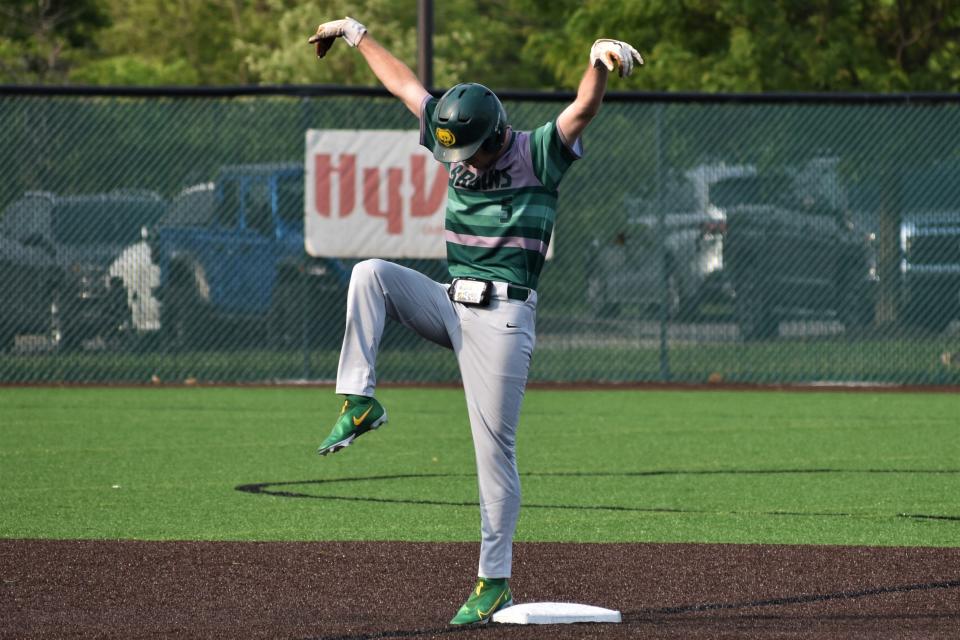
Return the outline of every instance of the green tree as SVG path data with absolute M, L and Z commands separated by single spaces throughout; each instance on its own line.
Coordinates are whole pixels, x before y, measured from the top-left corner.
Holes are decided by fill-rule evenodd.
M 316 61 L 306 40 L 319 23 L 349 15 L 363 21 L 379 41 L 416 71 L 417 57 L 417 8 L 415 2 L 396 3 L 392 0 L 341 1 L 292 4 L 285 0 L 265 0 L 265 16 L 270 15 L 274 29 L 254 34 L 251 40 L 234 42 L 250 72 L 264 83 L 310 83 L 377 86 L 378 82 L 359 55 L 350 55 L 344 43 L 338 43 L 322 61 Z M 523 58 L 523 43 L 535 24 L 545 19 L 532 14 L 526 4 L 499 0 L 452 0 L 435 5 L 434 84 L 441 88 L 468 79 L 499 88 L 524 88 L 544 86 L 550 83 L 552 74 L 535 60 L 531 61 Z
M 342 1 L 297 3 L 286 0 L 265 0 L 258 15 L 260 20 L 270 24 L 271 28 L 251 32 L 244 38 L 236 38 L 232 45 L 240 56 L 244 65 L 260 83 L 275 84 L 315 84 L 374 85 L 376 80 L 359 55 L 348 55 L 346 43 L 338 42 L 322 61 L 317 61 L 307 40 L 320 22 L 341 18 L 347 15 L 355 16 L 376 28 L 377 37 L 399 57 L 409 63 L 414 63 L 416 58 L 416 7 L 411 3 L 403 3 L 399 7 L 387 0 L 370 0 L 363 2 Z
M 526 52 L 545 61 L 557 78 L 567 85 L 579 75 L 578 65 L 571 62 L 571 53 L 581 51 L 599 34 L 628 40 L 637 46 L 648 60 L 645 70 L 626 81 L 634 89 L 679 91 L 736 92 L 779 91 L 886 91 L 927 90 L 954 91 L 960 88 L 960 58 L 956 41 L 960 31 L 960 4 L 944 0 L 651 0 L 643 3 L 589 2 L 566 13 L 567 18 L 551 29 L 542 29 L 527 41 Z
M 89 84 L 243 84 L 253 81 L 240 56 L 233 48 L 233 40 L 256 31 L 257 21 L 250 19 L 255 10 L 252 3 L 242 0 L 140 0 L 133 2 L 122 0 L 103 0 L 110 17 L 110 24 L 99 31 L 96 40 L 96 54 L 90 61 L 71 70 L 70 77 L 72 81 Z
M 39 83 L 58 83 L 64 81 L 68 69 L 79 60 L 90 48 L 98 30 L 107 24 L 108 18 L 96 0 L 5 0 L 0 9 L 0 82 L 24 84 Z
M 618 37 L 636 45 L 647 61 L 643 71 L 615 84 L 616 89 L 724 92 L 796 91 L 960 91 L 960 4 L 952 0 L 575 0 L 448 0 L 435 3 L 434 84 L 440 88 L 468 78 L 498 88 L 573 89 L 582 75 L 590 45 L 596 37 Z M 378 85 L 360 56 L 348 55 L 342 42 L 321 62 L 313 60 L 306 39 L 319 22 L 350 15 L 366 23 L 378 39 L 413 68 L 417 50 L 417 3 L 412 0 L 142 0 L 7 0 L 0 9 L 0 81 L 15 83 L 170 84 L 321 83 L 372 86 Z

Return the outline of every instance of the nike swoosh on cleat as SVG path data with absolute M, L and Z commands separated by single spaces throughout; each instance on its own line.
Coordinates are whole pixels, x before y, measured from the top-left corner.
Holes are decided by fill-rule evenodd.
M 506 327 L 509 328 L 519 328 L 520 325 L 510 323 L 506 323 Z
M 370 413 L 373 407 L 372 404 L 359 418 L 355 417 L 352 417 L 353 423 L 355 427 L 360 425 L 363 421 Z
M 507 592 L 504 590 L 490 608 L 485 612 L 478 607 L 477 612 L 481 619 L 486 618 L 494 611 Z

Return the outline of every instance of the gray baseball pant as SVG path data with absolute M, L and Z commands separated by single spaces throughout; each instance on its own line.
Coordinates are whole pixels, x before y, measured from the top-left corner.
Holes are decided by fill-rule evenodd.
M 515 456 L 515 436 L 535 340 L 536 292 L 532 291 L 526 301 L 508 300 L 506 283 L 495 283 L 495 291 L 488 307 L 468 306 L 451 302 L 447 293 L 448 286 L 434 281 L 419 272 L 386 261 L 373 259 L 359 263 L 354 267 L 348 292 L 346 326 L 337 377 L 337 393 L 373 396 L 376 384 L 375 363 L 386 317 L 391 317 L 430 341 L 453 350 L 457 358 L 464 387 L 476 458 L 481 516 L 481 545 L 478 576 L 489 578 L 511 577 L 512 541 L 520 509 L 521 491 Z

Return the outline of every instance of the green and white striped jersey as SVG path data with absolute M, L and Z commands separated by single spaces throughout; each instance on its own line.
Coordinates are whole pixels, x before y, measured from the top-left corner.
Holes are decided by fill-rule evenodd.
M 559 183 L 571 164 L 583 154 L 579 138 L 571 149 L 563 142 L 555 122 L 551 121 L 530 132 L 511 132 L 508 148 L 493 167 L 481 173 L 461 162 L 445 164 L 449 172 L 445 233 L 447 257 L 450 274 L 454 277 L 473 277 L 505 282 L 536 289 L 555 223 Z M 439 100 L 428 96 L 421 107 L 421 144 L 432 152 L 438 141 L 429 123 Z

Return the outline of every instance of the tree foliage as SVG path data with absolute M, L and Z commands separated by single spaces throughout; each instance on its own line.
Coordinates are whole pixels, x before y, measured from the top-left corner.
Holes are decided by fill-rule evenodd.
M 791 91 L 958 91 L 960 84 L 960 3 L 948 0 L 502 0 L 450 0 L 435 3 L 434 84 L 440 88 L 468 78 L 497 88 L 574 89 L 586 64 L 589 47 L 597 36 L 628 40 L 643 53 L 647 63 L 641 72 L 615 86 L 620 89 L 725 92 Z M 415 69 L 417 46 L 417 3 L 412 0 L 149 0 L 7 0 L 0 9 L 0 83 L 169 84 L 325 83 L 374 86 L 378 83 L 361 59 L 340 42 L 323 61 L 316 61 L 306 40 L 319 22 L 348 15 L 361 19 L 390 50 Z
M 62 82 L 70 68 L 83 64 L 87 53 L 94 49 L 98 31 L 108 24 L 109 17 L 96 0 L 5 0 L 0 7 L 0 81 L 25 84 Z
M 953 91 L 960 88 L 960 64 L 957 41 L 960 30 L 960 4 L 947 0 L 651 0 L 633 3 L 591 2 L 572 10 L 555 30 L 538 32 L 528 43 L 528 50 L 541 56 L 564 84 L 571 85 L 579 74 L 568 62 L 568 51 L 582 51 L 598 32 L 632 40 L 647 56 L 645 71 L 628 80 L 635 89 L 681 91 Z

